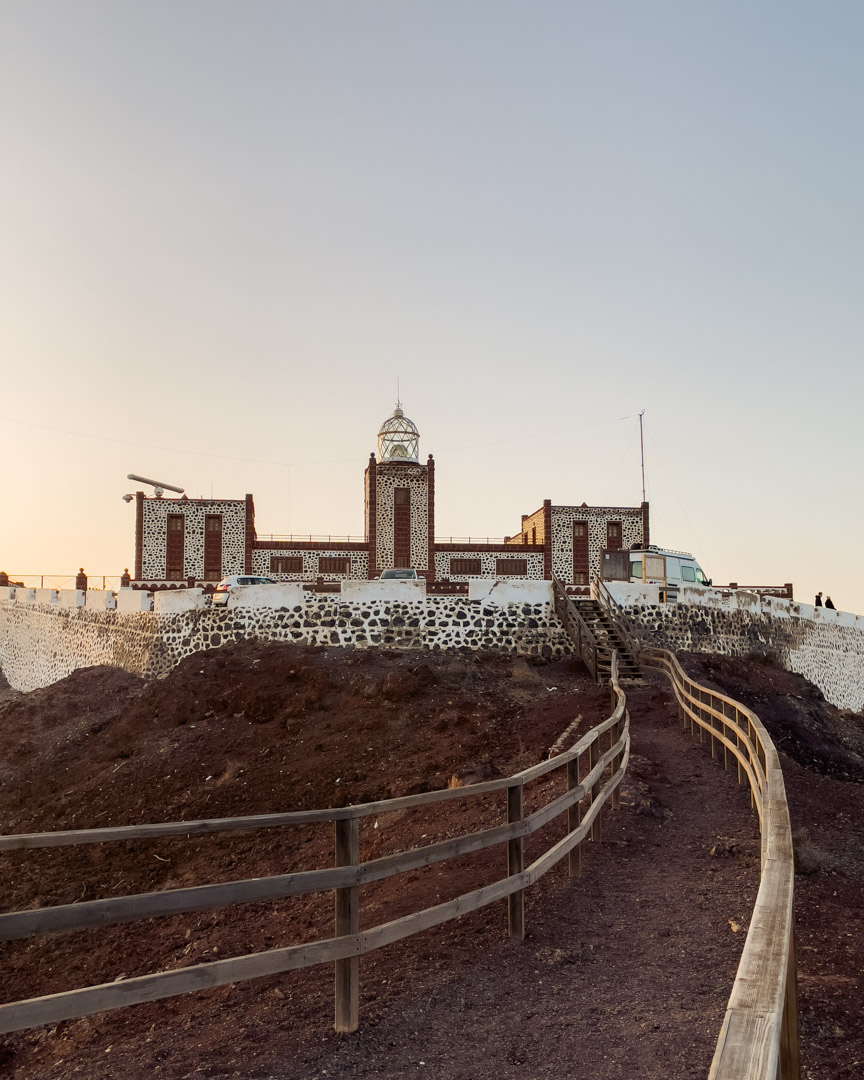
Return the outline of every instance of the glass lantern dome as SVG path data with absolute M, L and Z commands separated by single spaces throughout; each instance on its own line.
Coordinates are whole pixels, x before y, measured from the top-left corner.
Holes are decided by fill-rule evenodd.
M 387 418 L 382 424 L 378 434 L 378 461 L 382 463 L 400 462 L 417 463 L 419 459 L 419 433 L 415 424 L 405 416 L 400 404 L 397 404 L 392 416 Z

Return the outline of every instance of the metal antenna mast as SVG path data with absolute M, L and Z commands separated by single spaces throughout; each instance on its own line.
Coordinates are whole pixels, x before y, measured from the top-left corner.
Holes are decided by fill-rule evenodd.
M 644 409 L 639 412 L 640 436 L 641 468 L 642 480 L 642 503 L 646 502 L 645 471 L 644 445 L 643 428 L 643 418 L 645 410 Z

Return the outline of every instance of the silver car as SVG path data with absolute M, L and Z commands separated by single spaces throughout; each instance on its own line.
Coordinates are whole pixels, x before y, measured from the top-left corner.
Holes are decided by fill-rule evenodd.
M 248 575 L 237 575 L 222 579 L 216 587 L 211 600 L 212 606 L 226 606 L 231 588 L 238 586 L 270 584 L 276 584 L 276 580 L 265 576 Z

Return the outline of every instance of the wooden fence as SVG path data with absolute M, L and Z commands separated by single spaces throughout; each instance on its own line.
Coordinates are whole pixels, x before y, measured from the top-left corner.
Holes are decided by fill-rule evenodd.
M 599 681 L 600 676 L 598 643 L 561 581 L 553 574 L 551 579 L 553 590 L 553 603 L 555 612 L 575 647 L 577 656 L 580 658 L 595 682 Z
M 566 855 L 570 876 L 581 873 L 580 845 L 585 838 L 600 839 L 602 806 L 608 801 L 616 808 L 629 756 L 629 716 L 613 657 L 612 714 L 563 753 L 506 778 L 406 797 L 325 810 L 60 832 L 0 836 L 0 852 L 30 848 L 58 847 L 333 822 L 335 867 L 323 869 L 0 914 L 0 940 L 9 940 L 326 891 L 335 893 L 334 937 L 330 938 L 0 1005 L 0 1034 L 328 962 L 335 964 L 335 1030 L 355 1031 L 359 1017 L 359 956 L 506 898 L 510 936 L 524 937 L 524 891 Z M 501 879 L 447 901 L 368 929 L 360 930 L 360 886 L 498 845 L 506 845 L 507 874 Z M 506 795 L 505 824 L 359 863 L 359 819 L 454 800 L 467 800 L 499 791 Z M 524 839 L 566 811 L 567 834 L 525 867 Z M 566 789 L 533 813 L 523 814 L 523 792 L 527 785 L 560 769 Z
M 669 679 L 675 693 L 684 727 L 709 746 L 712 757 L 721 760 L 726 770 L 736 772 L 739 785 L 749 785 L 751 804 L 759 813 L 761 831 L 761 879 L 748 933 L 713 1060 L 708 1080 L 799 1080 L 798 1017 L 793 914 L 794 867 L 790 825 L 784 783 L 776 749 L 758 717 L 743 705 L 688 678 L 673 653 L 643 645 L 639 655 L 643 666 L 658 669 Z

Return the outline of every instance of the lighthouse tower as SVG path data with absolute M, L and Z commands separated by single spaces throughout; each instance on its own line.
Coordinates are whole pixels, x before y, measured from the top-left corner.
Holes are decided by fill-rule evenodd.
M 419 432 L 416 426 L 403 412 L 400 402 L 391 415 L 383 422 L 378 434 L 378 454 L 371 454 L 365 477 L 365 504 L 366 530 L 369 542 L 369 577 L 377 577 L 383 569 L 394 568 L 414 568 L 420 576 L 434 578 L 434 461 L 431 453 L 425 465 L 419 462 Z

